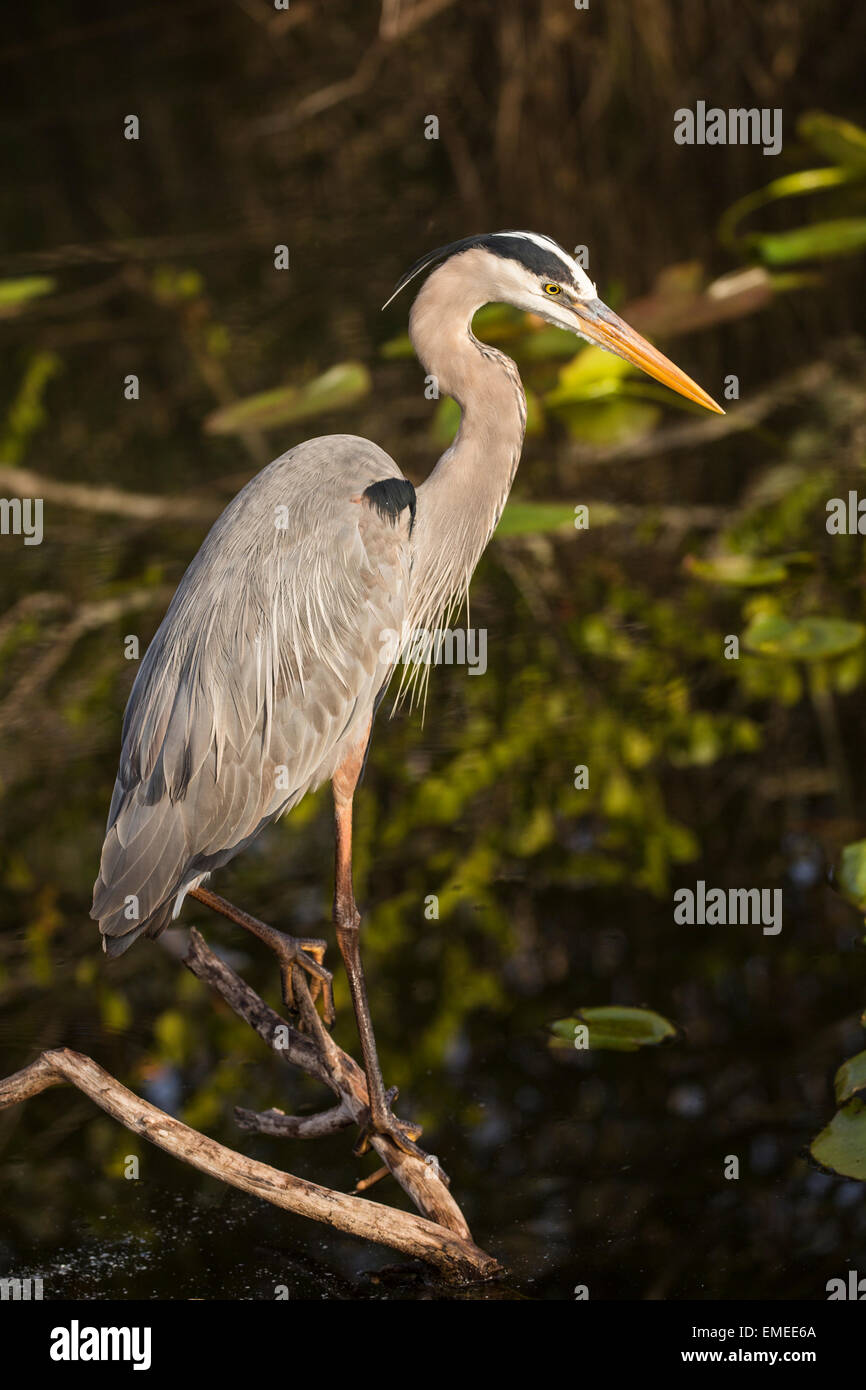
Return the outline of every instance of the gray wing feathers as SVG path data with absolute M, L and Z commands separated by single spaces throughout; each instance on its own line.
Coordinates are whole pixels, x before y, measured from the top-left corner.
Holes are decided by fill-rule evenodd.
M 197 878 L 231 858 L 262 828 L 332 773 L 342 755 L 361 736 L 387 670 L 379 661 L 383 629 L 401 629 L 409 574 L 408 516 L 394 524 L 379 517 L 359 498 L 370 482 L 402 476 L 393 461 L 373 444 L 349 435 L 309 441 L 272 463 L 235 498 L 215 524 L 186 573 L 142 662 L 124 717 L 122 750 L 92 909 L 110 954 L 119 954 L 144 931 L 155 936 L 169 922 L 175 898 Z

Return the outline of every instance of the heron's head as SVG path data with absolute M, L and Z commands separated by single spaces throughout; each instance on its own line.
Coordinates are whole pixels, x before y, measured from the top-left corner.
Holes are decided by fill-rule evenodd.
M 487 302 L 503 302 L 539 316 L 627 360 L 688 399 L 716 413 L 725 413 L 700 386 L 613 312 L 597 295 L 596 287 L 576 260 L 551 239 L 533 232 L 511 231 L 469 237 L 432 251 L 414 264 L 401 279 L 388 303 L 421 272 L 437 267 L 430 279 L 431 290 L 437 280 L 444 296 L 451 288 L 461 292 L 472 313 Z

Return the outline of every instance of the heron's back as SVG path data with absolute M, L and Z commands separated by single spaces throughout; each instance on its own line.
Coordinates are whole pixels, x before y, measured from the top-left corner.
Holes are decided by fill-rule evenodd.
M 263 828 L 327 778 L 364 733 L 388 667 L 382 660 L 386 634 L 401 630 L 409 575 L 411 511 L 400 499 L 414 493 L 391 458 L 371 442 L 354 436 L 330 436 L 307 441 L 273 462 L 247 484 L 217 520 L 185 574 L 143 660 L 126 709 L 120 762 L 92 907 L 109 954 L 120 954 L 144 931 L 155 936 L 169 922 L 177 896 L 240 851 Z

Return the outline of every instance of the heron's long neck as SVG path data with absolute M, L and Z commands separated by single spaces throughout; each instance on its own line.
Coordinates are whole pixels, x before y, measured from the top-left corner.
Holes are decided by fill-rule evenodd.
M 450 304 L 447 286 L 434 284 L 443 272 L 430 278 L 415 301 L 410 319 L 410 335 L 416 352 L 427 373 L 436 378 L 440 396 L 451 395 L 462 409 L 459 433 L 418 492 L 415 549 L 407 626 L 411 632 L 447 625 L 447 620 L 467 594 L 469 581 L 504 508 L 521 453 L 526 421 L 526 401 L 517 368 L 507 356 L 473 338 L 470 319 L 478 304 L 465 303 L 465 291 L 458 283 Z

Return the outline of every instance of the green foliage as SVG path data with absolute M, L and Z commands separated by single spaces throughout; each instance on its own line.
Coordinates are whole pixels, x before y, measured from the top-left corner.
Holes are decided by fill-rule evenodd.
M 839 1108 L 829 1124 L 810 1144 L 810 1154 L 822 1166 L 839 1174 L 866 1182 L 866 1102 L 861 1098 L 866 1089 L 866 1051 L 862 1051 L 847 1059 L 838 1069 L 834 1081 L 835 1102 Z M 866 839 L 844 845 L 834 880 L 839 892 L 861 913 L 866 913 Z M 866 1011 L 859 1021 L 866 1028 Z
M 31 356 L 15 397 L 8 411 L 3 433 L 0 437 L 0 460 L 7 464 L 18 464 L 23 457 L 32 436 L 38 432 L 47 418 L 45 398 L 50 381 L 61 369 L 61 361 L 56 354 L 48 352 L 37 352 Z
M 839 1109 L 828 1125 L 810 1144 L 810 1154 L 820 1165 L 838 1174 L 866 1182 L 866 1102 L 858 1098 L 854 1098 Z
M 788 571 L 784 558 L 758 557 L 743 553 L 719 554 L 703 560 L 687 556 L 687 567 L 693 575 L 710 583 L 740 587 L 756 587 L 761 588 L 781 583 L 788 577 Z
M 834 163 L 785 175 L 735 202 L 719 220 L 719 239 L 738 259 L 762 263 L 708 281 L 699 261 L 670 266 L 660 273 L 650 294 L 622 312 L 643 333 L 661 338 L 707 328 L 763 310 L 778 295 L 820 286 L 820 276 L 799 265 L 854 255 L 866 249 L 866 217 L 860 216 L 866 180 L 866 132 L 852 124 L 819 111 L 802 116 L 797 129 L 803 142 Z M 528 390 L 528 435 L 541 433 L 549 415 L 575 440 L 594 446 L 625 445 L 650 433 L 661 421 L 663 408 L 700 414 L 700 408 L 653 382 L 624 360 L 590 344 L 576 348 L 573 334 L 505 305 L 488 305 L 476 314 L 472 328 L 484 340 L 504 347 L 520 365 Z M 758 210 L 810 196 L 830 194 L 850 201 L 851 214 L 813 219 L 799 227 L 743 233 L 741 224 Z M 748 578 L 746 560 L 715 560 L 716 575 L 705 569 L 704 578 L 750 586 L 779 582 L 782 577 L 769 560 L 754 559 Z M 435 441 L 444 447 L 454 438 L 459 422 L 459 406 L 451 399 L 440 400 L 430 428 Z M 408 334 L 401 334 L 382 345 L 381 355 L 391 362 L 414 357 Z M 772 578 L 764 580 L 757 566 L 767 566 Z M 739 563 L 744 577 L 735 577 Z M 727 578 L 719 571 L 727 565 Z
M 847 1060 L 837 1071 L 834 1083 L 836 1103 L 842 1105 L 859 1093 L 866 1090 L 866 1050 Z
M 798 133 L 802 141 L 832 162 L 828 167 L 809 169 L 774 180 L 764 188 L 741 199 L 726 211 L 719 225 L 719 235 L 723 243 L 738 254 L 754 257 L 771 267 L 792 265 L 805 261 L 823 261 L 852 255 L 866 249 L 866 218 L 855 215 L 837 215 L 830 219 L 814 219 L 799 227 L 778 231 L 742 232 L 740 224 L 755 211 L 794 199 L 835 193 L 837 210 L 847 201 L 854 211 L 862 208 L 862 186 L 866 178 L 866 132 L 848 122 L 821 112 L 813 112 L 803 116 L 798 123 Z
M 55 282 L 52 278 L 35 276 L 4 280 L 0 280 L 0 318 L 12 317 L 25 309 L 32 300 L 40 298 L 52 292 L 55 287 Z
M 501 539 L 509 536 L 538 534 L 561 530 L 567 527 L 574 528 L 574 507 L 566 503 L 521 501 L 509 499 L 496 533 L 497 538 Z
M 475 1015 L 501 1020 L 514 1005 L 513 970 L 525 954 L 543 958 L 551 903 L 576 940 L 595 925 L 596 902 L 619 918 L 623 900 L 652 912 L 715 838 L 730 836 L 729 799 L 762 783 L 768 739 L 789 719 L 812 772 L 824 772 L 817 697 L 858 698 L 866 679 L 861 538 L 825 536 L 824 504 L 857 480 L 861 389 L 842 368 L 829 365 L 822 390 L 768 431 L 706 445 L 706 471 L 697 477 L 691 457 L 646 449 L 638 464 L 575 474 L 576 446 L 644 439 L 677 401 L 618 360 L 512 309 L 493 306 L 475 319 L 476 332 L 515 356 L 527 386 L 531 430 L 527 464 L 473 586 L 471 622 L 489 631 L 488 672 L 482 680 L 448 668 L 433 672 L 427 722 L 381 712 L 355 829 L 356 888 L 365 918 L 364 947 L 387 1080 L 405 1085 L 439 1073 Z M 136 1045 L 142 1017 L 155 1020 L 137 1079 L 177 1078 L 189 1123 L 219 1128 L 237 1100 L 267 1108 L 281 1082 L 252 1033 L 224 1014 L 169 957 L 144 945 L 107 968 L 84 918 L 116 762 L 119 718 L 134 672 L 116 657 L 125 632 L 152 633 L 164 609 L 164 598 L 106 628 L 63 637 L 74 604 L 175 582 L 201 536 L 192 528 L 139 529 L 126 520 L 81 515 L 50 538 L 62 552 L 57 580 L 47 546 L 30 555 L 26 592 L 9 587 L 9 620 L 0 630 L 0 700 L 11 700 L 39 655 L 58 643 L 64 654 L 52 682 L 27 702 L 50 712 L 56 772 L 30 787 L 30 768 L 46 741 L 24 727 L 4 760 L 4 799 L 18 839 L 0 864 L 13 922 L 26 923 L 1 971 L 22 1002 L 59 979 L 55 945 L 62 929 L 71 954 L 62 976 L 106 1045 Z M 234 400 L 234 319 L 196 269 L 164 267 L 145 280 L 143 292 L 177 356 L 180 401 L 195 400 L 192 435 L 176 455 L 168 433 L 152 482 L 133 472 L 126 485 L 146 491 L 201 483 L 199 422 L 225 436 L 227 492 L 261 460 L 246 456 L 247 434 L 361 404 L 358 432 L 387 441 L 393 416 L 379 416 L 366 365 L 344 362 L 310 381 Z M 331 810 L 323 788 L 224 874 L 226 893 L 275 923 L 319 933 L 329 911 Z M 641 331 L 664 339 L 756 312 L 804 278 L 780 282 L 758 266 L 710 281 L 701 265 L 690 263 L 664 271 L 632 316 Z M 592 1047 L 628 1051 L 675 1035 L 673 1024 L 647 1010 L 583 1009 L 560 1025 L 588 1022 Z M 36 444 L 55 358 L 31 358 L 7 430 L 13 462 Z M 120 458 L 138 411 L 117 410 L 94 470 Z M 238 967 L 279 1004 L 271 962 L 254 948 Z M 438 444 L 445 447 L 460 422 L 455 402 L 443 400 L 428 408 Z M 344 978 L 334 969 L 342 1042 L 356 1048 Z M 396 404 L 407 420 L 419 402 L 415 366 Z M 860 1065 L 852 1059 L 839 1105 L 858 1105 Z M 694 977 L 716 978 L 726 965 L 692 953 Z M 245 379 L 272 381 L 270 346 Z M 575 530 L 575 505 L 592 496 L 587 530 Z M 724 659 L 724 637 L 741 636 L 740 660 Z M 395 364 L 408 353 L 404 336 L 382 350 Z M 548 990 L 561 995 L 565 977 L 541 970 Z M 848 190 L 851 178 L 835 175 L 814 187 Z M 47 593 L 55 607 L 29 608 L 31 591 Z M 852 860 L 841 875 L 866 899 Z M 549 999 L 536 1024 L 568 1007 Z M 589 765 L 588 785 L 575 786 L 576 766 Z M 191 903 L 183 920 L 203 921 Z M 381 368 L 397 383 L 404 368 Z
M 866 913 L 866 840 L 861 840 L 845 846 L 842 851 L 840 864 L 835 879 L 839 891 L 862 912 Z
M 839 117 L 816 111 L 803 114 L 797 123 L 798 135 L 832 163 L 866 176 L 866 133 L 859 127 Z
M 862 624 L 835 618 L 810 617 L 799 620 L 792 620 L 778 614 L 768 613 L 754 617 L 742 637 L 746 648 L 766 657 L 809 662 L 822 661 L 842 655 L 859 646 L 866 635 L 866 627 Z
M 234 434 L 256 429 L 272 429 L 331 412 L 344 410 L 356 404 L 370 390 L 370 376 L 364 364 L 348 362 L 336 365 L 303 387 L 286 386 L 263 392 L 219 409 L 207 417 L 204 428 L 211 434 Z
M 585 1026 L 588 1050 L 599 1050 L 632 1052 L 670 1040 L 677 1036 L 677 1028 L 661 1015 L 649 1009 L 619 1006 L 602 1006 L 578 1009 L 572 1017 L 559 1020 L 550 1025 L 552 1034 L 550 1044 L 554 1049 L 576 1048 L 581 1029 Z

